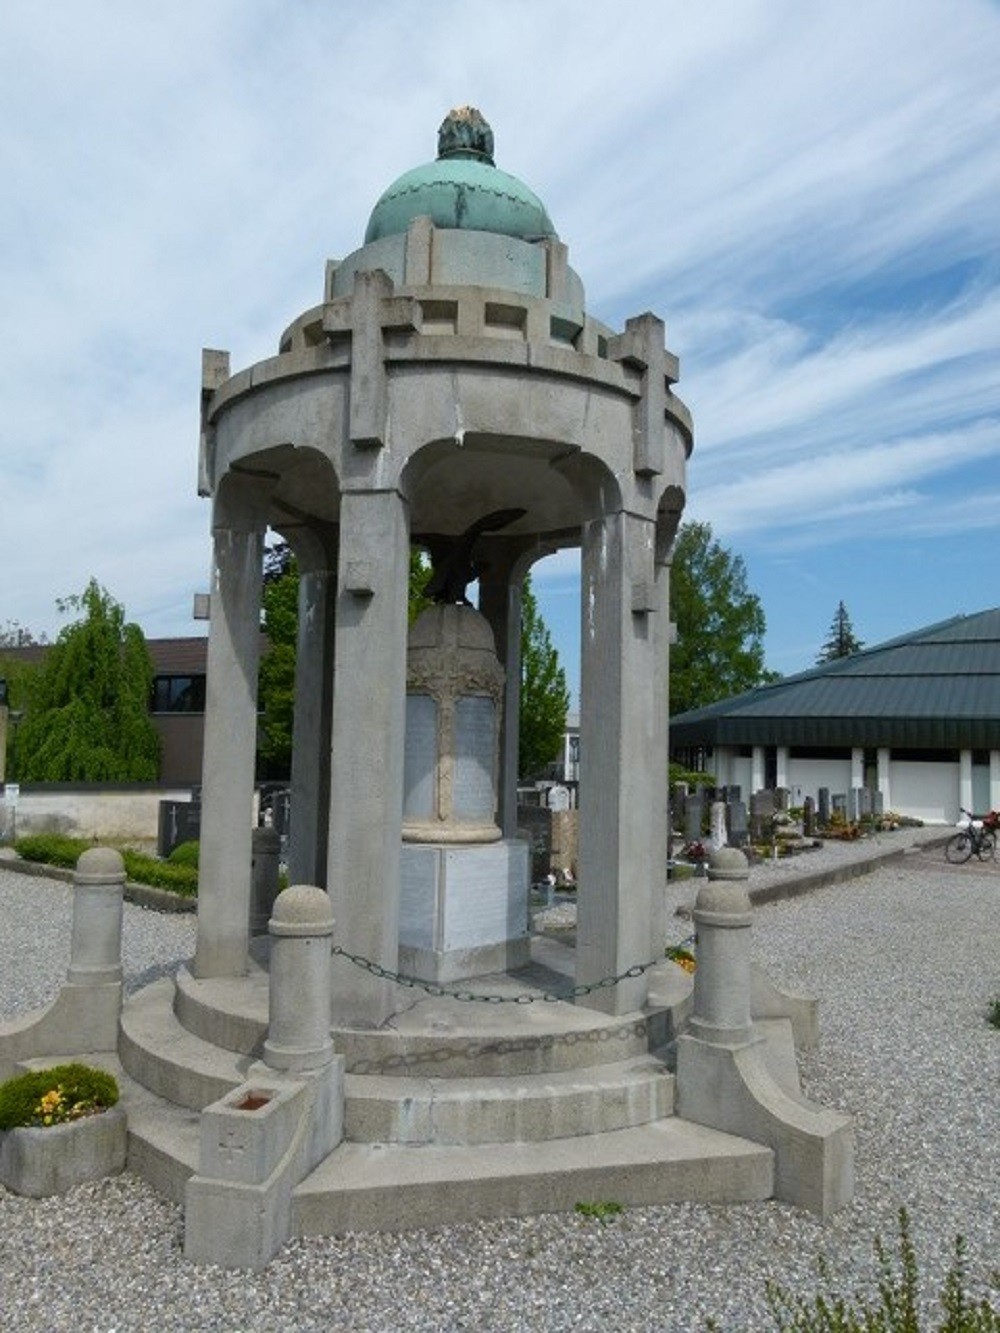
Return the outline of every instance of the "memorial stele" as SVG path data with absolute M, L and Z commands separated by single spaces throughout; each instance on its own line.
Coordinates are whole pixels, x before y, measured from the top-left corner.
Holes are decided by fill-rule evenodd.
M 234 373 L 225 351 L 204 352 L 199 490 L 211 500 L 214 561 L 209 637 L 197 943 L 192 961 L 129 998 L 116 1040 L 129 1115 L 130 1165 L 185 1206 L 185 1251 L 193 1260 L 259 1267 L 292 1235 L 408 1227 L 563 1208 L 597 1197 L 627 1204 L 784 1198 L 826 1214 L 851 1196 L 851 1128 L 846 1118 L 810 1105 L 799 1092 L 793 1047 L 816 1039 L 815 1002 L 780 992 L 750 963 L 750 905 L 740 878 L 704 887 L 695 910 L 699 963 L 694 982 L 663 954 L 676 929 L 665 908 L 670 556 L 683 505 L 692 427 L 659 317 L 641 312 L 616 332 L 587 312 L 583 286 L 541 200 L 518 179 L 494 166 L 493 131 L 475 108 L 459 108 L 440 127 L 437 160 L 404 173 L 375 202 L 360 249 L 327 265 L 321 302 L 288 325 L 275 356 Z M 534 561 L 568 546 L 581 548 L 580 829 L 575 947 L 530 934 L 526 850 L 515 828 L 521 587 Z M 266 935 L 255 935 L 253 798 L 263 545 L 269 528 L 290 543 L 301 571 L 287 888 L 274 902 Z M 407 613 L 411 544 L 431 553 L 434 606 L 410 627 Z M 86 989 L 71 968 L 73 1029 L 63 1040 L 88 1051 Z M 0 1042 L 9 1059 L 47 1039 L 46 1014 Z M 102 1033 L 113 983 L 102 980 Z

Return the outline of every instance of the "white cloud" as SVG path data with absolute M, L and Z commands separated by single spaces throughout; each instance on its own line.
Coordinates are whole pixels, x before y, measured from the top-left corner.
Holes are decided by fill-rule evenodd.
M 563 0 L 307 4 L 180 0 L 156 8 L 118 0 L 7 0 L 0 64 L 0 339 L 0 526 L 16 572 L 0 598 L 0 618 L 51 629 L 53 599 L 96 575 L 155 631 L 189 631 L 190 595 L 206 581 L 208 510 L 194 495 L 200 347 L 229 347 L 235 368 L 272 354 L 283 326 L 320 298 L 324 261 L 356 248 L 376 197 L 399 172 L 434 155 L 437 124 L 450 104 L 476 101 L 494 124 L 499 164 L 523 176 L 545 199 L 598 315 L 613 323 L 648 307 L 664 316 L 696 421 L 691 510 L 728 534 L 801 544 L 845 541 L 867 524 L 920 536 L 963 531 L 973 522 L 961 499 L 979 472 L 996 471 L 1000 401 L 996 220 L 1000 212 L 1000 10 L 982 0 L 871 0 L 860 8 L 764 0 L 696 7 L 673 0 L 638 0 L 627 9 Z M 573 587 L 575 557 L 563 552 L 535 569 L 548 597 Z

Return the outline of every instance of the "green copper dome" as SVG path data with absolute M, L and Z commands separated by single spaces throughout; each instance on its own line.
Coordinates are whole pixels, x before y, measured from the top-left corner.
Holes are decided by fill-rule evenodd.
M 436 227 L 490 232 L 530 240 L 558 237 L 542 201 L 521 181 L 496 167 L 493 161 L 493 134 L 488 124 L 475 108 L 465 107 L 452 111 L 439 128 L 438 159 L 405 172 L 382 194 L 371 214 L 365 236 L 365 244 L 390 235 L 404 233 L 415 218 L 428 215 Z

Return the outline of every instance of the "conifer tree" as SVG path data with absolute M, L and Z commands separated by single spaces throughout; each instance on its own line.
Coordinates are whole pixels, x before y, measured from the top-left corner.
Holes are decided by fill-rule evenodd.
M 855 635 L 848 612 L 842 599 L 838 604 L 827 639 L 816 659 L 817 666 L 853 655 L 861 650 L 865 645 Z

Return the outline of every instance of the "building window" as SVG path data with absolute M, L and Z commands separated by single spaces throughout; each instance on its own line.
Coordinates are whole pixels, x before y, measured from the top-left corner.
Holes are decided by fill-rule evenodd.
M 162 675 L 154 677 L 151 702 L 151 711 L 155 713 L 203 713 L 205 709 L 205 675 Z

